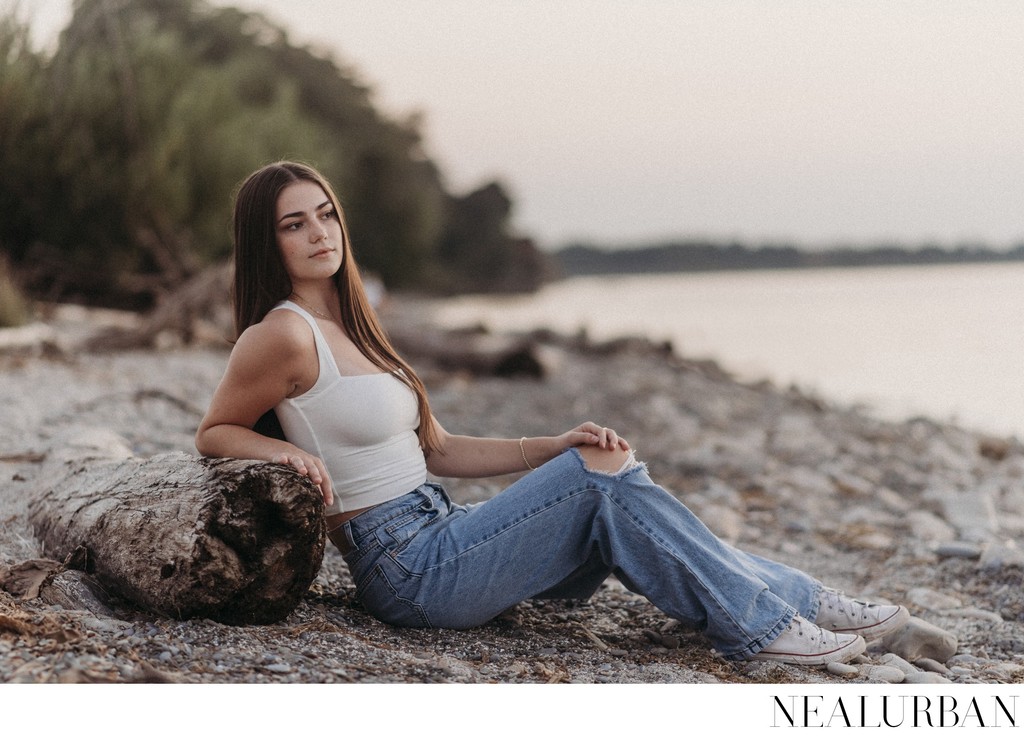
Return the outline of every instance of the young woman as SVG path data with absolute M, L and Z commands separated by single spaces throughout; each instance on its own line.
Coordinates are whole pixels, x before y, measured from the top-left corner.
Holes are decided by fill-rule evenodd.
M 241 185 L 235 205 L 235 314 L 238 336 L 225 372 L 196 436 L 196 448 L 204 455 L 268 460 L 290 465 L 320 487 L 324 499 L 329 535 L 349 565 L 361 603 L 380 620 L 400 626 L 467 628 L 482 624 L 527 598 L 587 598 L 610 573 L 672 617 L 702 629 L 720 655 L 732 659 L 767 659 L 812 666 L 852 659 L 864 650 L 866 642 L 901 627 L 909 617 L 906 608 L 857 602 L 787 566 L 734 549 L 718 539 L 683 504 L 653 482 L 626 442 L 611 429 L 589 421 L 556 436 L 511 439 L 477 438 L 449 433 L 431 413 L 424 385 L 391 346 L 371 308 L 359 276 L 338 197 L 320 174 L 304 165 L 282 161 L 257 170 Z M 479 477 L 529 471 L 495 498 L 469 508 L 453 504 L 443 489 L 426 477 Z M 287 441 L 257 432 L 257 422 L 274 409 Z

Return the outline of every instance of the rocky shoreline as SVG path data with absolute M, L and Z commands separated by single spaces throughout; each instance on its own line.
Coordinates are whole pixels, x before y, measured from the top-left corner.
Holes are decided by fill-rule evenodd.
M 919 417 L 893 424 L 791 389 L 737 383 L 716 365 L 679 358 L 669 348 L 633 338 L 597 346 L 578 337 L 534 335 L 548 369 L 544 378 L 486 378 L 417 363 L 430 391 L 435 412 L 453 433 L 511 436 L 555 433 L 589 418 L 615 428 L 631 441 L 657 481 L 675 493 L 720 536 L 742 548 L 790 563 L 847 592 L 908 605 L 913 623 L 886 643 L 875 643 L 853 668 L 811 669 L 761 662 L 727 662 L 714 655 L 701 635 L 674 621 L 612 579 L 588 602 L 526 602 L 483 627 L 461 632 L 405 630 L 379 624 L 354 602 L 352 581 L 339 554 L 330 548 L 319 576 L 296 611 L 277 625 L 244 627 L 160 618 L 123 606 L 96 612 L 0 591 L 0 683 L 167 682 L 191 684 L 326 683 L 493 683 L 882 684 L 903 683 L 1018 684 L 1024 681 L 1024 484 L 1024 446 L 1015 438 L 994 438 Z M 41 556 L 24 513 L 35 475 L 53 439 L 72 427 L 102 427 L 122 435 L 138 456 L 193 450 L 191 437 L 228 356 L 224 345 L 94 353 L 77 350 L 84 324 L 55 318 L 41 335 L 0 352 L 4 417 L 0 447 L 0 575 Z M 477 501 L 495 495 L 509 479 L 446 482 L 457 503 Z M 428 313 L 399 306 L 386 313 L 396 324 Z

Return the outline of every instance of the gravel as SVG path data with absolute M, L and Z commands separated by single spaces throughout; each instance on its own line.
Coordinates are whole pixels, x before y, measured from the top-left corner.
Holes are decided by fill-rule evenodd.
M 726 662 L 712 652 L 702 634 L 666 616 L 612 578 L 589 601 L 525 602 L 485 626 L 459 632 L 397 629 L 376 621 L 356 603 L 346 565 L 333 548 L 300 607 L 280 623 L 264 626 L 228 626 L 207 620 L 174 621 L 116 604 L 112 616 L 0 593 L 0 682 L 25 683 L 330 684 L 445 683 L 878 684 L 942 679 L 955 684 L 1018 684 L 1024 681 L 1024 603 L 1021 542 L 1024 531 L 1024 450 L 1017 439 L 992 437 L 920 417 L 892 423 L 790 388 L 738 383 L 719 367 L 678 357 L 666 348 L 637 340 L 601 347 L 558 336 L 544 337 L 551 370 L 545 380 L 480 378 L 421 365 L 436 413 L 452 433 L 514 436 L 560 432 L 588 418 L 615 428 L 632 443 L 657 480 L 697 512 L 720 536 L 747 550 L 788 562 L 849 593 L 906 604 L 922 628 L 910 655 L 904 646 L 895 661 L 887 644 L 873 644 L 853 670 L 804 668 L 764 662 Z M 193 452 L 192 436 L 225 363 L 226 348 L 206 347 L 96 354 L 25 347 L 0 355 L 3 377 L 0 394 L 7 420 L 0 435 L 0 569 L 42 556 L 24 514 L 34 476 L 52 438 L 72 426 L 102 426 L 121 434 L 140 457 L 171 450 Z M 456 502 L 480 501 L 498 493 L 511 478 L 446 482 Z M 936 633 L 955 646 L 955 655 L 939 660 L 921 644 Z

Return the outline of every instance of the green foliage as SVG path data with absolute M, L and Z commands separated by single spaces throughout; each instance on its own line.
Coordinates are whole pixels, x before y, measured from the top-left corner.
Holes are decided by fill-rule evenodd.
M 488 291 L 505 292 L 529 291 L 537 288 L 546 271 L 544 261 L 530 240 L 513 237 L 508 231 L 508 224 L 513 202 L 498 182 L 492 182 L 464 196 L 450 199 L 446 229 L 441 240 L 440 258 L 447 266 L 447 289 L 457 292 L 471 291 L 485 286 Z
M 51 299 L 70 298 L 137 306 L 230 252 L 230 206 L 235 187 L 248 172 L 263 164 L 285 158 L 313 163 L 334 183 L 345 206 L 360 263 L 393 286 L 434 286 L 467 277 L 486 278 L 484 251 L 500 251 L 509 206 L 485 205 L 486 222 L 473 226 L 474 206 L 445 192 L 436 167 L 423 153 L 416 120 L 393 121 L 374 110 L 368 90 L 330 59 L 290 43 L 285 32 L 257 14 L 212 6 L 203 0 L 75 0 L 73 16 L 51 58 L 31 50 L 26 31 L 10 17 L 0 20 L 0 239 L 34 291 Z M 458 239 L 481 239 L 475 250 Z
M 39 177 L 39 167 L 49 149 L 44 105 L 46 85 L 42 60 L 31 52 L 27 28 L 21 26 L 11 17 L 0 17 L 0 173 L 0 242 L 28 243 L 33 236 L 35 224 L 45 218 L 45 178 Z
M 7 260 L 0 254 L 0 328 L 20 326 L 28 322 L 30 311 L 27 303 L 11 274 Z

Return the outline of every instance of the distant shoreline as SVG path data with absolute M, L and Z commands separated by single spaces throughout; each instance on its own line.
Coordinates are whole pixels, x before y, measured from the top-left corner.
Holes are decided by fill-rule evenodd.
M 483 325 L 497 332 L 549 328 L 570 335 L 583 331 L 594 340 L 606 340 L 625 335 L 642 335 L 657 341 L 668 341 L 688 358 L 713 358 L 735 375 L 751 382 L 767 377 L 782 386 L 793 384 L 848 403 L 870 407 L 890 418 L 918 415 L 953 419 L 990 431 L 1023 436 L 1024 400 L 1018 388 L 1024 353 L 1017 317 L 1024 308 L 1024 262 L 840 268 L 578 275 L 551 283 L 535 295 L 467 297 L 437 305 L 433 320 L 445 326 Z
M 611 274 L 652 274 L 661 273 L 836 268 L 1012 263 L 1024 261 L 1024 242 L 1006 250 L 969 246 L 947 249 L 936 246 L 926 246 L 916 249 L 885 245 L 863 248 L 845 247 L 814 251 L 788 246 L 764 246 L 752 247 L 738 243 L 729 244 L 701 241 L 688 241 L 611 250 L 588 244 L 576 244 L 554 252 L 552 256 L 559 278 Z

